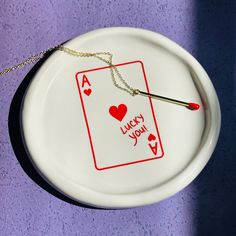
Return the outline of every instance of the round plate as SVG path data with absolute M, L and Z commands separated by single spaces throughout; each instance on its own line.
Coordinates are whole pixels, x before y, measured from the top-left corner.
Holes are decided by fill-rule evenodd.
M 181 106 L 141 96 L 132 96 L 114 86 L 111 78 L 110 67 L 102 61 L 93 57 L 87 58 L 77 58 L 60 51 L 54 52 L 46 61 L 34 77 L 28 89 L 23 103 L 22 116 L 22 130 L 26 146 L 29 152 L 31 159 L 37 170 L 52 186 L 64 194 L 79 202 L 98 207 L 113 208 L 121 208 L 138 206 L 157 202 L 174 194 L 182 189 L 194 179 L 207 163 L 215 147 L 218 138 L 220 127 L 220 109 L 216 93 L 208 76 L 202 67 L 189 53 L 172 41 L 156 33 L 140 29 L 116 27 L 96 30 L 85 34 L 67 42 L 64 46 L 83 52 L 111 52 L 114 56 L 113 62 L 125 80 L 132 86 L 141 90 L 189 102 L 195 102 L 200 104 L 200 110 L 192 111 Z

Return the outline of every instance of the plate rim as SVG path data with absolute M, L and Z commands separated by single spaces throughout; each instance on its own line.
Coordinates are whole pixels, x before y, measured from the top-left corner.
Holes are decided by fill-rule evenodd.
M 29 154 L 29 158 L 40 175 L 51 185 L 60 192 L 72 199 L 78 202 L 92 206 L 107 208 L 124 208 L 141 206 L 158 202 L 177 193 L 184 188 L 195 179 L 210 159 L 219 137 L 221 122 L 221 115 L 219 101 L 215 90 L 209 77 L 206 72 L 197 60 L 188 52 L 178 44 L 166 37 L 158 33 L 144 29 L 128 27 L 108 27 L 94 30 L 73 38 L 63 45 L 70 46 L 76 43 L 77 40 L 81 40 L 98 35 L 107 34 L 108 32 L 116 34 L 119 33 L 124 33 L 137 35 L 141 35 L 155 41 L 162 46 L 173 52 L 193 68 L 198 75 L 198 79 L 207 91 L 206 96 L 209 104 L 207 112 L 209 113 L 210 119 L 210 126 L 208 123 L 208 132 L 205 144 L 197 154 L 193 158 L 190 162 L 178 175 L 153 189 L 142 192 L 125 194 L 110 194 L 99 192 L 86 188 L 81 185 L 76 185 L 77 194 L 71 190 L 74 185 L 61 176 L 57 179 L 53 178 L 54 173 L 50 170 L 50 172 L 47 171 L 48 167 L 43 166 L 43 169 L 38 160 L 34 159 L 27 144 L 27 136 L 24 130 L 27 125 L 27 116 L 25 111 L 32 101 L 30 97 L 37 84 L 36 80 L 44 71 L 57 56 L 59 52 L 54 52 L 43 64 L 39 69 L 32 80 L 26 92 L 22 102 L 21 117 L 22 134 L 25 146 L 27 149 Z

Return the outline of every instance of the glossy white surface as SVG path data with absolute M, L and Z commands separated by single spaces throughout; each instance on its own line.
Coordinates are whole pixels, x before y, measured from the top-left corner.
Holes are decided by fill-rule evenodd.
M 85 34 L 66 43 L 67 47 L 85 52 L 109 51 L 114 54 L 114 64 L 139 60 L 143 62 L 149 86 L 150 92 L 190 102 L 198 102 L 201 106 L 200 110 L 194 111 L 175 105 L 156 100 L 152 100 L 156 117 L 165 154 L 163 158 L 131 165 L 99 171 L 94 166 L 82 109 L 75 78 L 76 73 L 83 70 L 106 66 L 103 62 L 90 58 L 76 58 L 61 52 L 55 52 L 43 65 L 37 73 L 30 86 L 25 97 L 22 112 L 22 125 L 26 144 L 33 162 L 44 178 L 60 191 L 72 198 L 83 203 L 100 207 L 117 208 L 144 205 L 159 201 L 175 193 L 183 188 L 197 176 L 209 159 L 216 145 L 220 128 L 220 110 L 218 100 L 214 89 L 205 71 L 193 57 L 178 45 L 159 34 L 144 30 L 129 28 L 106 28 Z M 94 100 L 93 106 L 88 104 L 86 108 L 90 113 L 100 114 L 95 110 L 107 101 L 121 97 L 135 109 L 141 109 L 146 116 L 148 112 L 143 101 L 148 98 L 138 97 L 133 98 L 105 81 L 99 85 L 100 89 L 104 89 L 104 97 Z M 115 152 L 114 147 L 119 147 L 121 141 L 118 137 L 116 140 L 106 139 L 107 146 L 105 158 Z M 134 74 L 136 70 L 120 70 L 125 78 L 138 78 Z M 128 146 L 122 145 L 123 159 L 129 159 L 131 154 Z M 131 84 L 140 89 L 143 85 L 139 79 L 134 79 Z M 95 136 L 98 137 L 98 132 L 105 132 L 107 128 L 102 126 L 101 131 L 95 129 Z M 97 150 L 102 152 L 104 148 L 98 141 Z M 108 127 L 112 125 L 112 120 L 107 119 Z M 141 152 L 146 146 L 139 146 Z M 119 157 L 114 155 L 115 161 Z M 126 158 L 125 153 L 130 153 Z M 96 126 L 100 124 L 92 123 Z

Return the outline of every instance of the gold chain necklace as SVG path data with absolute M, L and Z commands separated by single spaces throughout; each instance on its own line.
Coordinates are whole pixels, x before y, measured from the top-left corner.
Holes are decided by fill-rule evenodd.
M 34 63 L 40 59 L 42 59 L 46 53 L 56 49 L 64 52 L 70 55 L 78 57 L 94 57 L 104 62 L 110 66 L 112 67 L 110 68 L 112 80 L 115 86 L 120 89 L 127 92 L 128 93 L 133 96 L 136 95 L 137 91 L 128 84 L 123 78 L 116 67 L 114 66 L 112 62 L 113 56 L 110 52 L 97 52 L 95 53 L 81 52 L 71 49 L 61 45 L 59 45 L 54 47 L 46 49 L 35 55 L 29 57 L 24 61 L 19 64 L 13 66 L 0 71 L 0 76 L 13 71 L 14 70 L 22 68 L 27 65 L 30 64 Z M 124 87 L 120 86 L 116 80 L 115 75 L 119 78 L 122 83 L 123 83 Z M 102 56 L 108 56 L 108 59 L 103 58 Z
M 45 56 L 45 54 L 53 50 L 59 50 L 64 52 L 70 55 L 78 57 L 94 57 L 104 62 L 110 66 L 111 77 L 114 85 L 119 89 L 124 91 L 128 93 L 133 96 L 138 95 L 155 98 L 164 101 L 183 106 L 190 109 L 191 110 L 198 110 L 200 106 L 198 104 L 185 102 L 170 98 L 162 96 L 141 91 L 130 86 L 121 75 L 116 66 L 112 63 L 113 56 L 114 55 L 109 52 L 97 52 L 93 53 L 85 52 L 80 52 L 66 47 L 62 45 L 57 45 L 59 46 L 52 47 L 42 51 L 39 53 L 35 55 L 29 57 L 25 60 L 19 64 L 12 66 L 1 71 L 0 72 L 0 76 L 21 68 L 29 64 L 35 63 L 37 61 L 41 59 Z M 120 82 L 124 85 L 122 86 L 117 82 L 116 77 L 120 80 Z M 102 56 L 108 56 L 108 59 L 107 59 Z

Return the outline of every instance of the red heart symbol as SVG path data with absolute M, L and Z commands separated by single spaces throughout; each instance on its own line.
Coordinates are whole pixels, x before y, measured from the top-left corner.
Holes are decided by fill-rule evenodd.
M 93 91 L 90 89 L 85 89 L 84 92 L 88 97 L 91 93 Z
M 156 140 L 156 136 L 155 136 L 152 134 L 151 133 L 148 137 L 148 141 L 155 141 Z
M 117 107 L 116 106 L 112 106 L 109 108 L 109 112 L 111 116 L 112 116 L 116 119 L 120 121 L 122 121 L 122 120 L 126 114 L 127 112 L 127 106 L 125 104 L 121 104 Z

